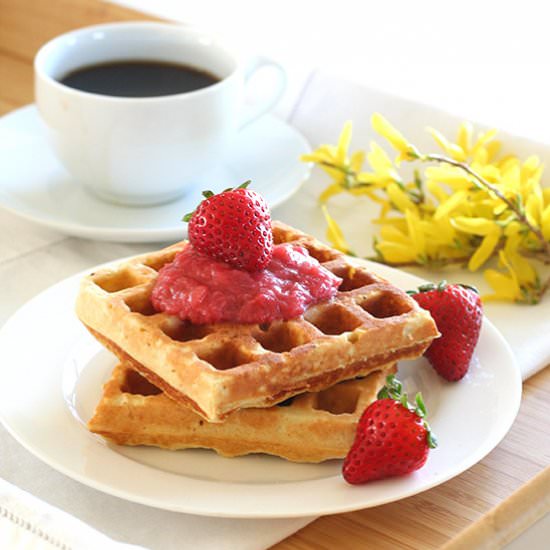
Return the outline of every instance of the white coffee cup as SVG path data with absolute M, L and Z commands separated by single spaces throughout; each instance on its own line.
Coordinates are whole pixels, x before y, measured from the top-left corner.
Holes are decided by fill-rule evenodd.
M 35 93 L 38 109 L 49 130 L 53 147 L 58 157 L 75 180 L 99 197 L 112 202 L 129 205 L 151 205 L 169 201 L 181 195 L 191 186 L 204 183 L 203 176 L 206 168 L 222 159 L 227 146 L 241 128 L 270 109 L 280 99 L 285 87 L 285 72 L 279 64 L 259 56 L 242 63 L 237 54 L 209 33 L 190 26 L 159 23 L 114 23 L 84 28 L 59 36 L 43 46 L 35 57 Z M 81 91 L 60 83 L 60 79 L 76 69 L 97 64 L 129 60 L 169 62 L 191 66 L 211 73 L 219 78 L 218 82 L 199 90 L 171 95 L 151 97 L 118 97 Z M 276 72 L 276 81 L 265 98 L 249 107 L 243 101 L 248 80 L 259 68 L 265 66 Z

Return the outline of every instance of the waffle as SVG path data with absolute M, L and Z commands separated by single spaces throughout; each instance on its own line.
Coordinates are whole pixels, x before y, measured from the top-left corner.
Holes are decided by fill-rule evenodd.
M 88 426 L 91 431 L 101 435 L 113 443 L 123 445 L 149 445 L 173 450 L 188 448 L 209 448 L 224 456 L 231 457 L 254 453 L 266 453 L 299 462 L 316 462 L 345 457 L 353 441 L 357 423 L 363 411 L 376 397 L 390 371 L 395 371 L 392 365 L 385 365 L 385 371 L 377 371 L 360 380 L 347 381 L 317 393 L 308 393 L 297 396 L 287 405 L 256 409 L 244 409 L 234 412 L 222 423 L 208 423 L 189 408 L 180 406 L 128 366 L 119 364 L 115 369 L 110 380 L 105 384 L 103 396 Z
M 389 363 L 420 356 L 438 333 L 431 316 L 405 293 L 368 270 L 364 262 L 350 258 L 307 235 L 278 222 L 273 222 L 274 243 L 292 242 L 301 245 L 326 268 L 343 279 L 333 300 L 310 306 L 301 317 L 287 321 L 277 321 L 267 324 L 232 324 L 194 325 L 167 314 L 155 312 L 149 297 L 159 269 L 173 258 L 187 243 L 181 242 L 159 251 L 133 258 L 114 268 L 102 269 L 84 278 L 77 300 L 76 313 L 93 335 L 122 361 L 127 363 L 171 398 L 193 409 L 209 422 L 220 422 L 231 412 L 241 408 L 269 407 L 299 393 L 323 390 L 343 380 L 367 374 Z

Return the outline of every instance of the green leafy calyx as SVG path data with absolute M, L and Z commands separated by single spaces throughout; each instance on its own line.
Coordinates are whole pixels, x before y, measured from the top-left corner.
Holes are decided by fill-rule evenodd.
M 230 187 L 223 190 L 220 194 L 227 192 L 233 191 L 237 189 L 245 189 L 251 184 L 251 180 L 247 180 L 238 186 L 234 188 Z M 216 194 L 209 190 L 204 190 L 202 194 L 205 200 L 209 199 Z M 181 220 L 185 222 L 189 222 L 195 213 L 196 209 L 191 212 L 186 214 Z M 202 204 L 203 200 L 199 205 Z
M 427 412 L 421 393 L 417 393 L 415 397 L 415 406 L 409 403 L 407 394 L 403 392 L 403 384 L 392 374 L 386 378 L 386 384 L 379 392 L 377 396 L 378 399 L 392 399 L 400 403 L 403 407 L 412 412 L 422 419 L 423 419 L 423 425 L 426 430 L 427 445 L 431 448 L 437 448 L 437 441 L 430 428 L 429 424 L 425 419 Z
M 434 283 L 430 282 L 420 285 L 417 290 L 410 290 L 406 291 L 408 295 L 413 295 L 424 292 L 436 291 L 443 292 L 449 285 L 446 280 L 443 280 L 438 283 Z M 471 285 L 459 283 L 458 286 L 462 287 L 478 294 L 480 293 L 477 288 Z

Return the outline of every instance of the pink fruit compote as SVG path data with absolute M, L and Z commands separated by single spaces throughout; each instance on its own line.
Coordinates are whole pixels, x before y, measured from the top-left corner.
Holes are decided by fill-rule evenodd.
M 236 268 L 222 261 L 216 260 L 198 251 L 190 243 L 175 257 L 174 261 L 161 269 L 152 293 L 152 303 L 155 308 L 196 324 L 207 324 L 224 322 L 239 323 L 266 323 L 276 320 L 287 320 L 300 316 L 309 305 L 331 299 L 336 293 L 341 279 L 326 269 L 301 246 L 289 243 L 274 245 L 272 260 L 265 268 L 254 272 L 250 272 Z

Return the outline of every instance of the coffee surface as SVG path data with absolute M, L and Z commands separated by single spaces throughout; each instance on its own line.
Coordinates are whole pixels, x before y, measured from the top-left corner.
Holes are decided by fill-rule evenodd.
M 212 74 L 190 66 L 186 65 L 152 61 L 139 61 L 122 61 L 99 64 L 83 67 L 69 73 L 59 80 L 62 84 L 82 91 L 104 95 L 122 97 L 153 97 L 170 95 L 194 91 L 210 86 L 221 80 Z

